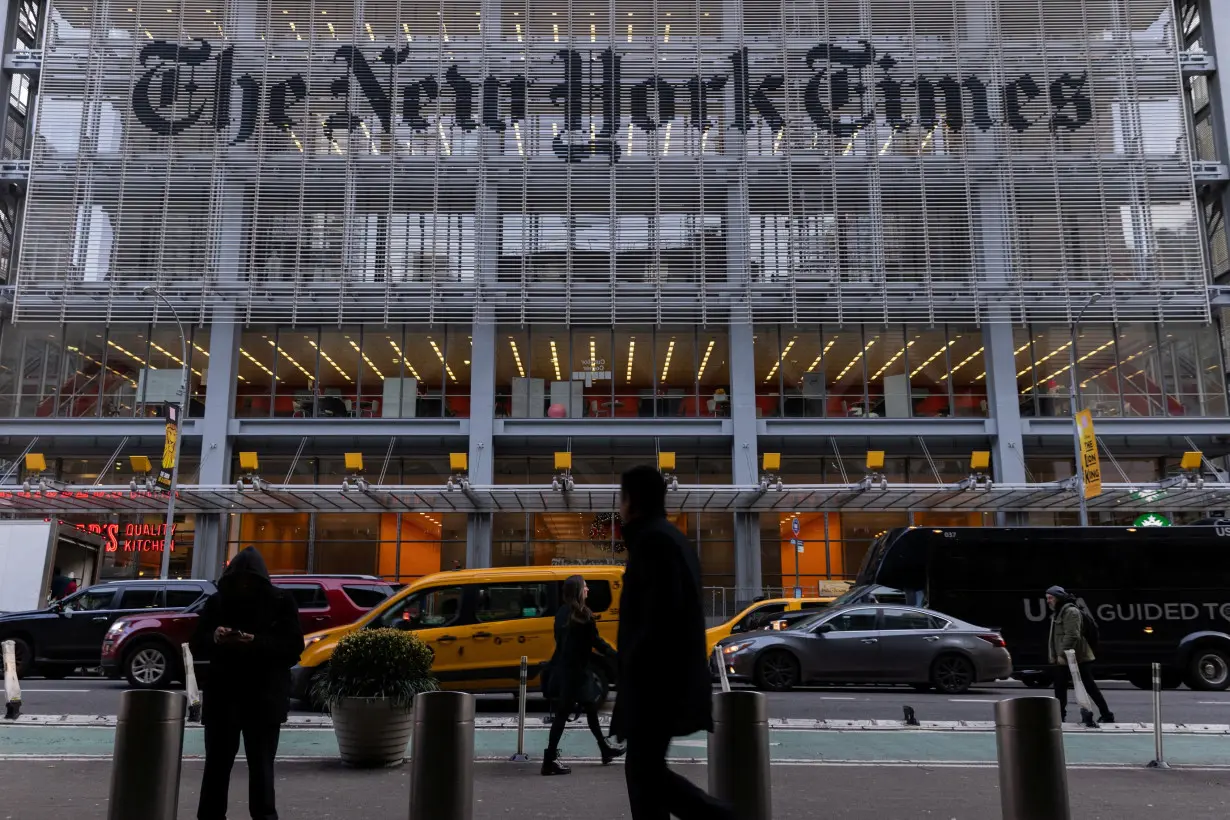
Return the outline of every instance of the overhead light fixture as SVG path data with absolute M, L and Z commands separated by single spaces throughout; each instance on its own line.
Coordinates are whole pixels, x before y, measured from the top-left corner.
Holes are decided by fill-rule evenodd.
M 311 346 L 316 349 L 322 358 L 329 364 L 348 382 L 353 382 L 353 380 L 331 357 L 316 341 L 309 339 L 308 341 Z
M 261 370 L 272 377 L 274 375 L 272 371 L 253 356 L 245 349 L 241 347 L 239 352 L 247 359 Z
M 559 362 L 557 344 L 555 340 L 551 339 L 549 343 L 551 352 L 551 358 L 556 381 L 562 381 L 562 375 Z
M 916 376 L 946 351 L 954 345 L 961 337 L 957 336 L 939 349 L 921 364 L 910 374 L 912 378 Z
M 907 345 L 888 360 L 872 377 L 873 381 L 877 379 L 903 355 L 911 347 L 916 343 L 916 340 L 911 340 Z
M 708 362 L 716 344 L 716 339 L 711 339 L 709 342 L 698 369 L 696 379 L 698 383 L 700 381 L 707 367 Z
M 794 337 L 785 347 L 777 360 L 769 372 L 765 380 L 767 382 L 771 380 L 778 370 L 780 365 L 784 360 L 790 351 L 797 342 L 797 337 Z
M 509 337 L 509 343 L 511 351 L 513 355 L 515 364 L 521 378 L 525 378 L 526 374 L 515 339 L 513 337 Z
M 108 339 L 107 344 L 111 347 L 128 356 L 142 366 L 147 367 L 151 370 L 158 370 L 156 366 L 149 364 L 143 359 L 112 340 Z
M 635 337 L 631 337 L 629 341 L 627 360 L 626 380 L 630 382 L 632 381 L 635 350 Z
M 941 377 L 941 380 L 947 379 L 983 353 L 986 347 L 981 347 L 964 360 L 954 367 L 947 373 Z
M 816 368 L 820 365 L 822 361 L 836 342 L 838 337 L 835 337 L 828 342 L 821 352 L 811 364 L 807 371 L 809 373 L 814 372 Z
M 388 338 L 389 344 L 394 350 L 399 360 L 413 377 L 418 381 L 423 381 L 411 363 L 406 360 L 402 350 L 395 340 Z
M 1033 365 L 1035 367 L 1045 362 L 1051 358 L 1067 350 L 1072 345 L 1072 341 L 1068 341 L 1058 348 L 1035 362 Z M 1028 366 L 1017 373 L 1018 378 L 1024 375 L 1029 371 L 1030 367 Z
M 313 374 L 307 370 L 289 354 L 279 346 L 272 340 L 266 339 L 269 345 L 274 348 L 277 353 L 286 361 L 299 370 L 311 382 L 315 381 Z
M 359 354 L 364 361 L 379 378 L 383 381 L 386 378 L 380 370 L 362 350 L 360 346 L 352 339 L 347 336 L 347 340 L 354 350 L 359 353 Z
M 666 382 L 668 373 L 676 342 L 673 337 L 669 342 L 664 361 L 663 367 L 659 381 L 662 383 Z
M 429 346 L 430 345 L 440 361 L 444 366 L 448 377 L 454 382 L 458 381 L 450 367 L 445 360 L 445 358 L 441 350 L 433 338 L 428 337 Z
M 856 355 L 844 369 L 838 374 L 836 381 L 840 381 L 853 367 L 871 348 L 878 341 L 874 339 L 867 343 L 863 350 L 856 354 Z

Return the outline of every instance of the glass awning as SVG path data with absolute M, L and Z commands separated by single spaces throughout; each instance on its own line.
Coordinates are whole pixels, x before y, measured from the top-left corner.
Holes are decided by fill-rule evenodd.
M 177 494 L 177 513 L 302 513 L 407 512 L 470 513 L 612 511 L 619 505 L 617 485 L 578 485 L 566 492 L 547 485 L 503 485 L 464 487 L 397 485 L 373 485 L 363 488 L 328 485 L 268 485 L 254 490 L 233 485 L 182 485 Z M 1079 500 L 1072 486 L 1057 484 L 998 484 L 976 488 L 955 485 L 890 483 L 886 488 L 842 484 L 786 485 L 781 490 L 723 485 L 681 485 L 667 494 L 671 511 L 721 513 L 742 512 L 790 513 L 851 510 L 862 511 L 1058 512 L 1079 510 Z M 168 498 L 162 492 L 133 491 L 127 486 L 90 486 L 26 492 L 19 490 L 0 492 L 0 513 L 35 516 L 82 514 L 157 515 L 164 514 Z M 1230 484 L 1207 484 L 1200 488 L 1150 484 L 1103 484 L 1103 493 L 1087 502 L 1090 512 L 1209 511 L 1230 507 Z

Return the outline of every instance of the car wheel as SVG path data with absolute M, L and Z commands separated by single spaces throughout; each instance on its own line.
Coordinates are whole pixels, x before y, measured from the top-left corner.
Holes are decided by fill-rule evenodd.
M 157 644 L 144 644 L 136 647 L 127 655 L 124 668 L 126 678 L 132 687 L 140 689 L 156 689 L 169 685 L 175 673 L 174 662 L 169 652 L 163 647 Z
M 939 692 L 946 694 L 962 694 L 968 691 L 974 682 L 975 672 L 973 664 L 963 656 L 957 655 L 943 655 L 933 662 L 931 673 L 932 683 Z
M 759 659 L 756 665 L 755 680 L 759 688 L 771 691 L 788 691 L 800 683 L 801 672 L 797 658 L 785 651 L 778 650 L 768 652 Z
M 14 652 L 17 678 L 21 679 L 30 676 L 34 671 L 34 652 L 29 642 L 21 638 L 0 639 L 0 645 L 6 640 L 12 640 L 14 644 Z M 0 660 L 0 668 L 4 665 Z
M 1021 677 L 1021 681 L 1026 687 L 1035 689 L 1048 687 L 1053 683 L 1049 676 L 1041 674 L 1028 674 Z
M 1203 691 L 1222 691 L 1230 687 L 1230 653 L 1218 647 L 1210 646 L 1197 647 L 1193 653 L 1189 666 L 1187 682 L 1191 689 Z

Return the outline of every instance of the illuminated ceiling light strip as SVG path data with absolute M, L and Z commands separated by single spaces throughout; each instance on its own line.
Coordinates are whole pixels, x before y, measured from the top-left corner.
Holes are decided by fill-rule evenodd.
M 328 353 L 313 340 L 308 340 L 309 344 L 318 351 L 321 357 L 328 363 L 348 382 L 353 382 L 353 380 L 332 358 Z
M 1071 347 L 1072 343 L 1073 342 L 1069 341 L 1037 361 L 1034 366 L 1040 365 L 1055 356 Z M 1022 376 L 1030 370 L 1028 366 L 1017 373 L 1018 378 Z
M 1125 365 L 1149 352 L 1153 349 L 1152 344 L 1125 359 L 1121 362 L 1112 365 L 1081 383 L 1082 388 L 1086 387 L 1089 382 L 1098 379 L 1123 365 Z
M 984 352 L 985 347 L 981 347 L 960 363 L 954 367 L 947 373 L 941 377 L 941 380 L 947 379 L 979 356 Z
M 272 370 L 271 370 L 254 357 L 245 349 L 241 347 L 239 352 L 247 359 L 261 370 L 272 377 L 274 375 Z
M 361 357 L 364 361 L 379 378 L 383 381 L 385 377 L 379 369 L 363 351 L 357 343 L 352 339 L 347 339 L 352 347 Z
M 708 362 L 716 344 L 716 340 L 710 340 L 699 367 L 696 378 L 699 383 L 707 367 Z
M 628 361 L 626 375 L 626 380 L 631 383 L 633 376 L 633 370 L 635 351 L 635 338 L 630 338 L 627 357 Z
M 772 379 L 778 370 L 780 365 L 784 360 L 797 341 L 797 337 L 791 340 L 782 351 L 781 355 L 769 372 L 765 380 L 767 382 Z
M 197 343 L 193 342 L 191 345 L 193 348 L 207 358 L 210 356 L 209 352 L 207 351 Z
M 1021 392 L 1026 395 L 1030 390 L 1049 382 L 1056 377 L 1072 369 L 1073 364 L 1069 363 L 1054 373 L 1038 381 L 1033 387 Z M 1075 362 L 1078 364 L 1085 361 L 1115 343 L 1112 339 L 1081 357 Z
M 279 346 L 272 340 L 267 339 L 268 344 L 286 361 L 299 370 L 311 382 L 315 381 L 313 374 L 308 371 L 288 353 Z
M 860 351 L 840 373 L 836 378 L 839 382 L 865 354 L 877 341 L 873 339 Z
M 107 341 L 108 346 L 112 347 L 131 358 L 143 367 L 149 366 L 147 367 L 152 370 L 157 370 L 157 367 L 144 361 L 143 359 L 120 345 L 111 340 Z
M 953 346 L 961 337 L 957 336 L 951 341 L 944 345 L 921 364 L 911 373 L 911 377 L 915 377 L 947 350 Z
M 829 341 L 820 354 L 816 358 L 809 367 L 807 371 L 809 373 L 814 372 L 823 359 L 834 345 L 838 337 L 834 337 L 834 339 Z
M 673 338 L 669 342 L 665 357 L 663 368 L 659 382 L 666 383 L 668 373 L 676 342 Z
M 390 338 L 389 343 L 396 353 L 398 358 L 405 366 L 412 376 L 419 381 L 423 381 L 411 363 L 407 361 L 400 347 L 394 340 Z M 524 370 L 521 375 L 524 376 Z M 518 363 L 519 366 L 519 358 Z
M 100 367 L 129 382 L 132 387 L 137 387 L 137 382 L 128 375 L 103 364 L 99 361 L 91 356 L 85 353 L 75 346 L 68 346 L 68 350 L 77 354 L 86 360 Z
M 664 141 L 663 152 L 662 152 L 665 157 L 669 152 L 670 144 L 673 122 L 668 122 L 666 126 Z
M 442 364 L 444 365 L 446 373 L 453 382 L 457 382 L 457 379 L 450 367 L 447 363 L 440 349 L 434 339 L 429 338 L 429 343 L 435 353 Z
M 525 370 L 523 366 L 515 340 L 510 337 L 509 339 L 509 343 L 520 378 L 525 378 L 526 374 Z
M 557 345 L 555 340 L 551 338 L 550 342 L 551 358 L 556 380 L 561 382 L 562 376 L 559 363 Z
M 911 340 L 905 347 L 899 351 L 892 357 L 873 375 L 872 380 L 877 379 L 903 355 L 911 347 L 916 343 L 916 340 Z
M 156 350 L 162 353 L 172 360 L 182 368 L 186 365 L 180 358 L 151 340 L 150 346 Z M 201 372 L 193 368 L 192 372 L 199 377 L 203 377 Z

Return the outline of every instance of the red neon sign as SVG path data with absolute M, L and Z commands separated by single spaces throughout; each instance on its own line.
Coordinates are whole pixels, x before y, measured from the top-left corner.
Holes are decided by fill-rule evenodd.
M 166 524 L 131 523 L 123 525 L 116 523 L 100 524 L 76 524 L 78 529 L 94 534 L 101 535 L 104 539 L 104 544 L 106 552 L 163 552 L 166 533 Z M 175 530 L 173 526 L 171 549 L 175 549 Z

